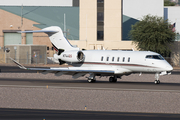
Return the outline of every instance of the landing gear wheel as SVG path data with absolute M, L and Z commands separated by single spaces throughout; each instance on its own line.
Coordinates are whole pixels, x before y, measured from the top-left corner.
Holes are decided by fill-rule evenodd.
M 154 83 L 156 84 L 160 84 L 160 80 L 155 80 Z
M 153 82 L 156 84 L 158 84 L 158 81 L 156 80 Z
M 116 79 L 115 77 L 113 82 L 117 82 L 117 77 Z
M 92 79 L 88 79 L 88 82 L 91 83 L 96 82 L 96 80 Z
M 113 79 L 115 78 L 111 77 L 109 78 L 109 82 L 113 82 Z
M 109 80 L 109 82 L 117 82 L 117 78 L 115 77 L 110 77 Z
M 160 84 L 159 77 L 160 76 L 159 73 L 156 73 L 155 75 L 155 79 L 157 79 L 153 82 L 156 84 Z

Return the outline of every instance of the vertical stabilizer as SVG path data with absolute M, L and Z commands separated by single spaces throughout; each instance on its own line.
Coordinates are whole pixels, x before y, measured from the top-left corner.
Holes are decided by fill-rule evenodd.
M 48 34 L 50 40 L 53 46 L 56 50 L 57 51 L 60 53 L 64 51 L 79 50 L 79 48 L 75 47 L 72 46 L 66 38 L 65 38 L 63 33 L 60 27 L 56 26 L 50 26 L 52 27 L 48 27 L 41 30 L 31 31 L 20 31 L 20 33 L 38 33 L 43 32 L 47 34 Z
M 72 46 L 66 38 L 65 38 L 63 33 L 60 27 L 54 26 L 50 26 L 52 27 L 48 27 L 41 30 L 43 31 L 58 31 L 56 32 L 45 32 L 47 35 L 48 33 L 48 35 L 53 46 L 56 50 L 61 50 L 68 51 L 75 50 L 79 50 L 79 48 L 75 47 Z

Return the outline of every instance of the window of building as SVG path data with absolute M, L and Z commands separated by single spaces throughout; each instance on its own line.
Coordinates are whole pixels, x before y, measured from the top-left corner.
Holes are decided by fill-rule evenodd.
M 97 40 L 99 41 L 103 41 L 104 39 L 104 0 L 97 0 Z
M 31 33 L 26 33 L 26 44 L 33 44 L 33 34 Z
M 104 0 L 97 0 L 97 3 L 104 3 Z
M 98 12 L 97 15 L 97 21 L 100 22 L 104 21 L 104 13 L 102 12 Z
M 49 47 L 47 47 L 47 50 L 49 50 Z
M 176 41 L 180 41 L 180 34 L 178 32 L 176 35 Z
M 97 31 L 97 40 L 103 40 L 104 34 L 104 32 L 102 31 Z

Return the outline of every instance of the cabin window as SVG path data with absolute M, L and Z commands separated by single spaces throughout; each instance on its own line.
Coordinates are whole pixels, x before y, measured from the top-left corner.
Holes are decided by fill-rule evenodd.
M 107 57 L 107 61 L 109 61 L 109 57 Z
M 118 56 L 117 61 L 118 63 L 120 58 Z
M 128 59 L 128 62 L 130 62 L 130 56 Z
M 103 55 L 101 58 L 101 61 L 103 61 Z
M 125 61 L 125 57 L 124 56 L 122 61 L 124 62 Z
M 114 57 L 112 57 L 112 61 L 114 61 Z
M 147 55 L 146 57 L 147 59 L 151 59 L 164 60 L 164 58 L 160 55 Z

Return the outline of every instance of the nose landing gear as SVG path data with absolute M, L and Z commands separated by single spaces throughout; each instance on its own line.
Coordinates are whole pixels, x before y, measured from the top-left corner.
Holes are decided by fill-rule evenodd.
M 156 84 L 160 84 L 160 80 L 155 80 L 154 83 Z
M 160 84 L 159 75 L 159 73 L 156 73 L 155 75 L 155 79 L 157 79 L 153 82 L 156 84 Z

